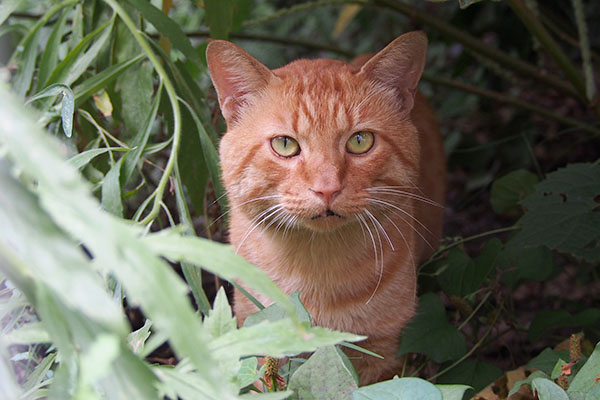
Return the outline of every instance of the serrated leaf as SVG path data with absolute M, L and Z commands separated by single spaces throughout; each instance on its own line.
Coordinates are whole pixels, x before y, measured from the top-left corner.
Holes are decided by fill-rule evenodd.
M 410 353 L 417 353 L 424 354 L 431 359 L 439 363 L 451 360 L 456 360 L 466 353 L 466 342 L 464 337 L 460 331 L 447 321 L 445 308 L 440 298 L 436 294 L 428 293 L 419 298 L 419 303 L 417 314 L 403 330 L 398 356 Z
M 437 400 L 442 400 L 442 393 L 436 386 L 420 378 L 398 378 L 382 382 L 359 388 L 353 393 L 352 400 L 414 400 L 418 399 Z
M 308 360 L 297 369 L 290 379 L 288 389 L 294 391 L 300 399 L 349 399 L 358 387 L 351 372 L 347 367 L 334 346 L 328 346 L 317 349 Z
M 438 378 L 437 383 L 443 384 L 458 383 L 471 386 L 475 392 L 479 392 L 502 375 L 503 374 L 502 370 L 492 364 L 478 360 L 466 360 L 456 366 Z
M 528 336 L 529 340 L 533 343 L 535 342 L 547 332 L 556 327 L 580 327 L 592 325 L 600 321 L 600 309 L 596 308 L 588 308 L 574 315 L 571 314 L 564 310 L 544 310 L 539 312 L 534 319 L 529 327 Z
M 545 378 L 534 378 L 531 385 L 533 390 L 536 392 L 540 400 L 569 400 L 569 398 L 564 390 L 556 384 L 550 380 Z
M 599 205 L 596 199 L 600 192 L 600 164 L 572 164 L 548 175 L 546 179 L 537 185 L 534 193 L 525 199 L 522 203 L 529 211 L 517 222 L 522 228 L 508 244 L 523 247 L 542 245 L 561 252 L 570 253 L 591 262 L 600 261 L 600 213 L 597 212 Z
M 213 306 L 208 315 L 203 322 L 203 326 L 211 336 L 211 337 L 216 338 L 236 329 L 237 327 L 237 321 L 233 314 L 227 298 L 227 296 L 223 287 L 221 287 L 217 293 Z
M 240 389 L 252 384 L 263 374 L 264 368 L 257 369 L 258 365 L 258 361 L 256 357 L 250 357 L 242 360 L 240 368 L 237 374 L 236 378 L 238 382 Z
M 534 187 L 539 181 L 536 175 L 526 170 L 516 170 L 496 180 L 492 185 L 490 193 L 490 201 L 494 212 L 501 214 L 517 208 L 520 202 L 534 191 Z

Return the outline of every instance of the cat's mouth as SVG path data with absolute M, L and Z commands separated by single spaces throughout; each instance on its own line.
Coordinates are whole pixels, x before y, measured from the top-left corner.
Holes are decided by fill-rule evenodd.
M 312 217 L 311 216 L 311 220 L 315 220 L 319 218 L 335 217 L 342 218 L 344 218 L 342 216 L 336 213 L 330 209 L 327 209 L 321 213 Z

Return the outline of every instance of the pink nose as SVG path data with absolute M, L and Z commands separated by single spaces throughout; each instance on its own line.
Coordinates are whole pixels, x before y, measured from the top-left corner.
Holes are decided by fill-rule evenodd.
M 341 192 L 341 185 L 328 185 L 327 186 L 311 188 L 310 190 L 316 194 L 320 198 L 329 206 L 333 201 Z

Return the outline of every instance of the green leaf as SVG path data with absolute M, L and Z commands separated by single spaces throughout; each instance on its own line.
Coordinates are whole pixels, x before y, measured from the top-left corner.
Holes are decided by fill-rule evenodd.
M 534 187 L 539 181 L 536 175 L 526 170 L 516 170 L 496 180 L 492 185 L 490 195 L 490 201 L 494 212 L 501 214 L 511 211 L 519 207 L 519 203 L 534 191 Z
M 531 386 L 533 380 L 537 378 L 543 378 L 548 379 L 549 377 L 547 374 L 541 371 L 534 371 L 524 380 L 517 381 L 509 392 L 507 397 L 509 398 L 515 393 L 517 393 L 521 386 L 525 384 Z M 529 369 L 529 366 L 525 368 Z
M 363 387 L 355 391 L 352 396 L 352 400 L 414 400 L 418 399 L 437 400 L 442 400 L 442 392 L 434 385 L 420 378 L 397 378 Z
M 23 344 L 49 343 L 51 341 L 47 331 L 44 328 L 43 324 L 36 322 L 32 322 L 24 325 L 19 328 L 7 333 L 3 333 L 6 345 Z
M 0 381 L 3 383 L 0 386 L 0 398 L 9 399 L 18 399 L 22 398 L 22 390 L 16 379 L 13 369 L 13 364 L 10 360 L 8 349 L 8 345 L 5 344 L 3 338 L 0 336 Z M 30 379 L 36 371 L 34 370 L 30 377 Z
M 66 137 L 71 137 L 73 128 L 74 102 L 74 95 L 69 86 L 60 83 L 48 86 L 29 99 L 27 103 L 33 102 L 40 99 L 50 97 L 62 96 L 60 113 L 62 122 L 63 131 Z
M 234 0 L 205 0 L 205 4 L 206 20 L 210 30 L 210 36 L 214 39 L 218 39 L 227 40 L 233 24 L 233 17 L 235 8 L 235 4 Z
M 502 375 L 504 373 L 499 368 L 492 364 L 477 360 L 466 360 L 450 370 L 438 378 L 437 383 L 444 384 L 459 383 L 471 386 L 475 392 L 479 392 Z
M 419 303 L 417 314 L 403 330 L 400 347 L 398 353 L 398 357 L 410 353 L 417 353 L 424 354 L 431 359 L 439 363 L 451 360 L 456 360 L 466 353 L 466 344 L 465 339 L 461 332 L 455 327 L 447 321 L 445 308 L 440 298 L 436 295 L 432 293 L 427 293 L 419 298 Z
M 16 64 L 18 68 L 12 81 L 14 91 L 21 99 L 25 98 L 31 86 L 38 52 L 38 46 L 40 35 L 40 26 L 36 25 L 33 29 L 29 31 L 27 35 L 19 47 L 20 51 L 16 52 Z
M 600 397 L 593 397 L 593 395 L 599 395 L 599 391 L 600 383 L 597 382 L 598 375 L 600 374 L 600 342 L 599 342 L 587 361 L 572 380 L 568 389 L 567 393 L 571 396 L 587 394 L 586 400 L 596 400 Z
M 39 91 L 45 86 L 48 79 L 54 69 L 58 64 L 59 50 L 63 35 L 65 34 L 65 24 L 73 6 L 66 8 L 63 13 L 55 24 L 49 36 L 39 64 L 39 70 L 37 78 L 37 90 Z
M 349 399 L 358 387 L 350 370 L 348 369 L 340 355 L 334 346 L 328 346 L 317 349 L 309 359 L 297 369 L 290 379 L 288 389 L 294 391 L 300 399 Z
M 291 319 L 287 318 L 273 322 L 263 322 L 257 325 L 229 332 L 209 342 L 209 347 L 213 356 L 217 359 L 229 357 L 233 354 L 239 357 L 254 355 L 266 355 L 278 358 L 313 351 L 320 347 L 337 344 L 342 341 L 348 341 L 353 342 L 365 339 L 365 337 L 352 334 L 333 331 L 322 327 L 316 327 L 300 329 Z
M 572 164 L 548 175 L 546 179 L 537 185 L 534 193 L 525 199 L 522 203 L 529 211 L 517 222 L 522 228 L 509 243 L 514 246 L 527 247 L 542 245 L 561 252 L 570 253 L 591 262 L 600 260 L 600 214 L 598 210 L 597 196 L 600 195 L 600 164 L 589 164 Z
M 152 5 L 151 3 L 145 0 L 127 0 L 127 2 L 135 7 L 156 29 L 160 34 L 169 39 L 173 46 L 182 52 L 188 59 L 197 64 L 202 62 L 198 54 L 191 44 L 187 36 L 181 29 L 179 24 L 170 18 L 160 10 Z M 206 8 L 208 9 L 208 4 L 206 4 Z
M 592 325 L 600 321 L 600 309 L 596 308 L 588 308 L 574 315 L 571 314 L 564 310 L 544 310 L 539 312 L 534 319 L 529 327 L 528 336 L 530 342 L 534 343 L 547 332 L 557 327 L 582 327 Z
M 442 399 L 445 400 L 463 400 L 463 399 L 468 391 L 472 391 L 472 387 L 465 385 L 442 385 L 436 384 L 435 386 L 439 389 L 442 394 Z
M 550 380 L 545 378 L 534 378 L 531 385 L 535 393 L 536 391 L 540 400 L 569 400 L 569 398 L 564 390 L 556 384 Z
M 537 369 L 544 372 L 549 376 L 552 372 L 553 368 L 560 358 L 566 359 L 570 357 L 568 351 L 556 351 L 549 348 L 546 348 L 537 356 L 528 362 L 526 366 L 526 370 Z
M 512 289 L 518 284 L 524 280 L 545 281 L 551 277 L 554 267 L 553 254 L 547 247 L 538 247 L 524 248 L 508 245 L 499 256 L 497 262 L 497 267 L 502 271 L 502 281 Z
M 111 168 L 106 175 L 102 185 L 102 204 L 103 208 L 112 214 L 121 217 L 123 216 L 123 211 L 122 194 L 120 182 L 120 172 L 125 157 L 121 157 Z
M 226 293 L 222 286 L 217 293 L 212 310 L 210 310 L 208 316 L 204 319 L 203 326 L 210 335 L 214 338 L 216 338 L 236 329 L 237 327 L 237 319 L 232 315 L 232 310 L 228 302 Z
M 444 268 L 438 276 L 438 281 L 441 287 L 448 296 L 455 295 L 463 297 L 469 295 L 478 290 L 495 265 L 495 262 L 502 248 L 502 243 L 497 239 L 492 239 L 486 244 L 477 258 L 473 260 L 463 251 L 457 248 L 451 249 L 444 261 L 438 262 L 440 268 Z
M 271 305 L 248 316 L 244 322 L 244 326 L 247 327 L 255 325 L 263 321 L 270 321 L 272 322 L 292 316 L 284 308 L 276 303 Z M 298 316 L 298 321 L 309 327 L 311 326 L 311 319 L 310 315 L 301 301 L 299 296 L 300 292 L 294 292 L 288 297 L 294 305 Z
M 250 357 L 242 360 L 240 368 L 237 374 L 236 378 L 238 382 L 240 389 L 253 384 L 256 380 L 260 378 L 264 372 L 264 368 L 258 369 L 257 371 L 258 361 L 256 357 Z
M 108 148 L 104 148 L 90 149 L 77 154 L 69 159 L 68 161 L 74 168 L 80 169 L 84 167 L 96 157 L 107 152 L 112 151 L 130 151 L 132 150 L 127 148 L 121 147 L 112 147 Z
M 134 354 L 144 354 L 144 347 L 147 340 L 150 336 L 151 332 L 150 327 L 151 329 L 152 324 L 151 320 L 147 319 L 144 324 L 141 328 L 128 334 L 127 341 Z
M 0 4 L 0 25 L 2 25 L 5 21 L 11 14 L 20 4 L 24 2 L 24 0 L 3 0 Z

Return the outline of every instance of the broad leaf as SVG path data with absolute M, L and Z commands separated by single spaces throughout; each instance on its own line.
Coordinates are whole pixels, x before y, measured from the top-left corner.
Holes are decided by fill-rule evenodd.
M 490 200 L 492 208 L 495 212 L 501 214 L 516 209 L 521 201 L 523 200 L 534 191 L 534 187 L 539 181 L 536 175 L 526 170 L 516 170 L 496 180 L 492 185 L 490 195 Z
M 600 194 L 600 164 L 593 164 L 572 164 L 548 175 L 546 179 L 537 185 L 534 193 L 525 199 L 522 203 L 529 211 L 517 222 L 522 228 L 510 242 L 513 246 L 523 247 L 543 245 L 562 252 L 569 253 L 591 262 L 600 260 L 600 216 L 597 199 Z
M 442 392 L 432 384 L 420 378 L 397 378 L 363 387 L 354 392 L 352 396 L 352 400 L 414 400 L 418 399 L 437 400 L 442 400 Z
M 229 32 L 231 31 L 233 23 L 233 18 L 235 7 L 235 0 L 205 0 L 206 21 L 210 29 L 210 36 L 214 39 L 228 39 Z
M 600 372 L 600 343 L 598 343 L 589 358 L 571 382 L 567 392 L 571 398 L 577 395 L 582 395 L 586 393 L 588 397 L 585 397 L 586 400 L 598 399 L 600 397 L 594 397 L 589 394 L 593 391 L 596 395 L 600 394 L 598 387 L 600 387 L 598 380 Z
M 466 353 L 466 344 L 465 339 L 461 332 L 455 327 L 447 321 L 445 308 L 440 298 L 436 295 L 432 293 L 428 293 L 420 297 L 417 314 L 402 331 L 401 344 L 398 353 L 399 356 L 409 353 L 417 353 L 424 354 L 434 361 L 439 363 L 451 360 L 456 360 Z
M 566 392 L 554 382 L 546 378 L 534 378 L 531 385 L 533 390 L 536 392 L 540 400 L 570 400 Z
M 342 358 L 334 346 L 328 346 L 317 349 L 311 357 L 295 371 L 290 380 L 288 388 L 296 393 L 299 399 L 349 399 L 358 387 L 351 372 L 345 364 Z
M 479 392 L 502 375 L 502 370 L 492 364 L 477 360 L 466 360 L 450 370 L 438 378 L 437 383 L 449 384 L 452 383 L 459 383 L 471 386 L 476 392 Z
M 592 325 L 600 321 L 600 308 L 588 308 L 574 315 L 571 314 L 564 310 L 544 310 L 539 312 L 534 319 L 529 327 L 528 336 L 529 340 L 534 344 L 539 338 L 552 329 L 558 327 L 582 327 Z
M 556 351 L 549 348 L 546 348 L 537 356 L 528 362 L 526 366 L 526 370 L 537 369 L 544 372 L 549 376 L 551 373 L 554 366 L 560 358 L 566 359 L 570 357 L 568 351 Z

